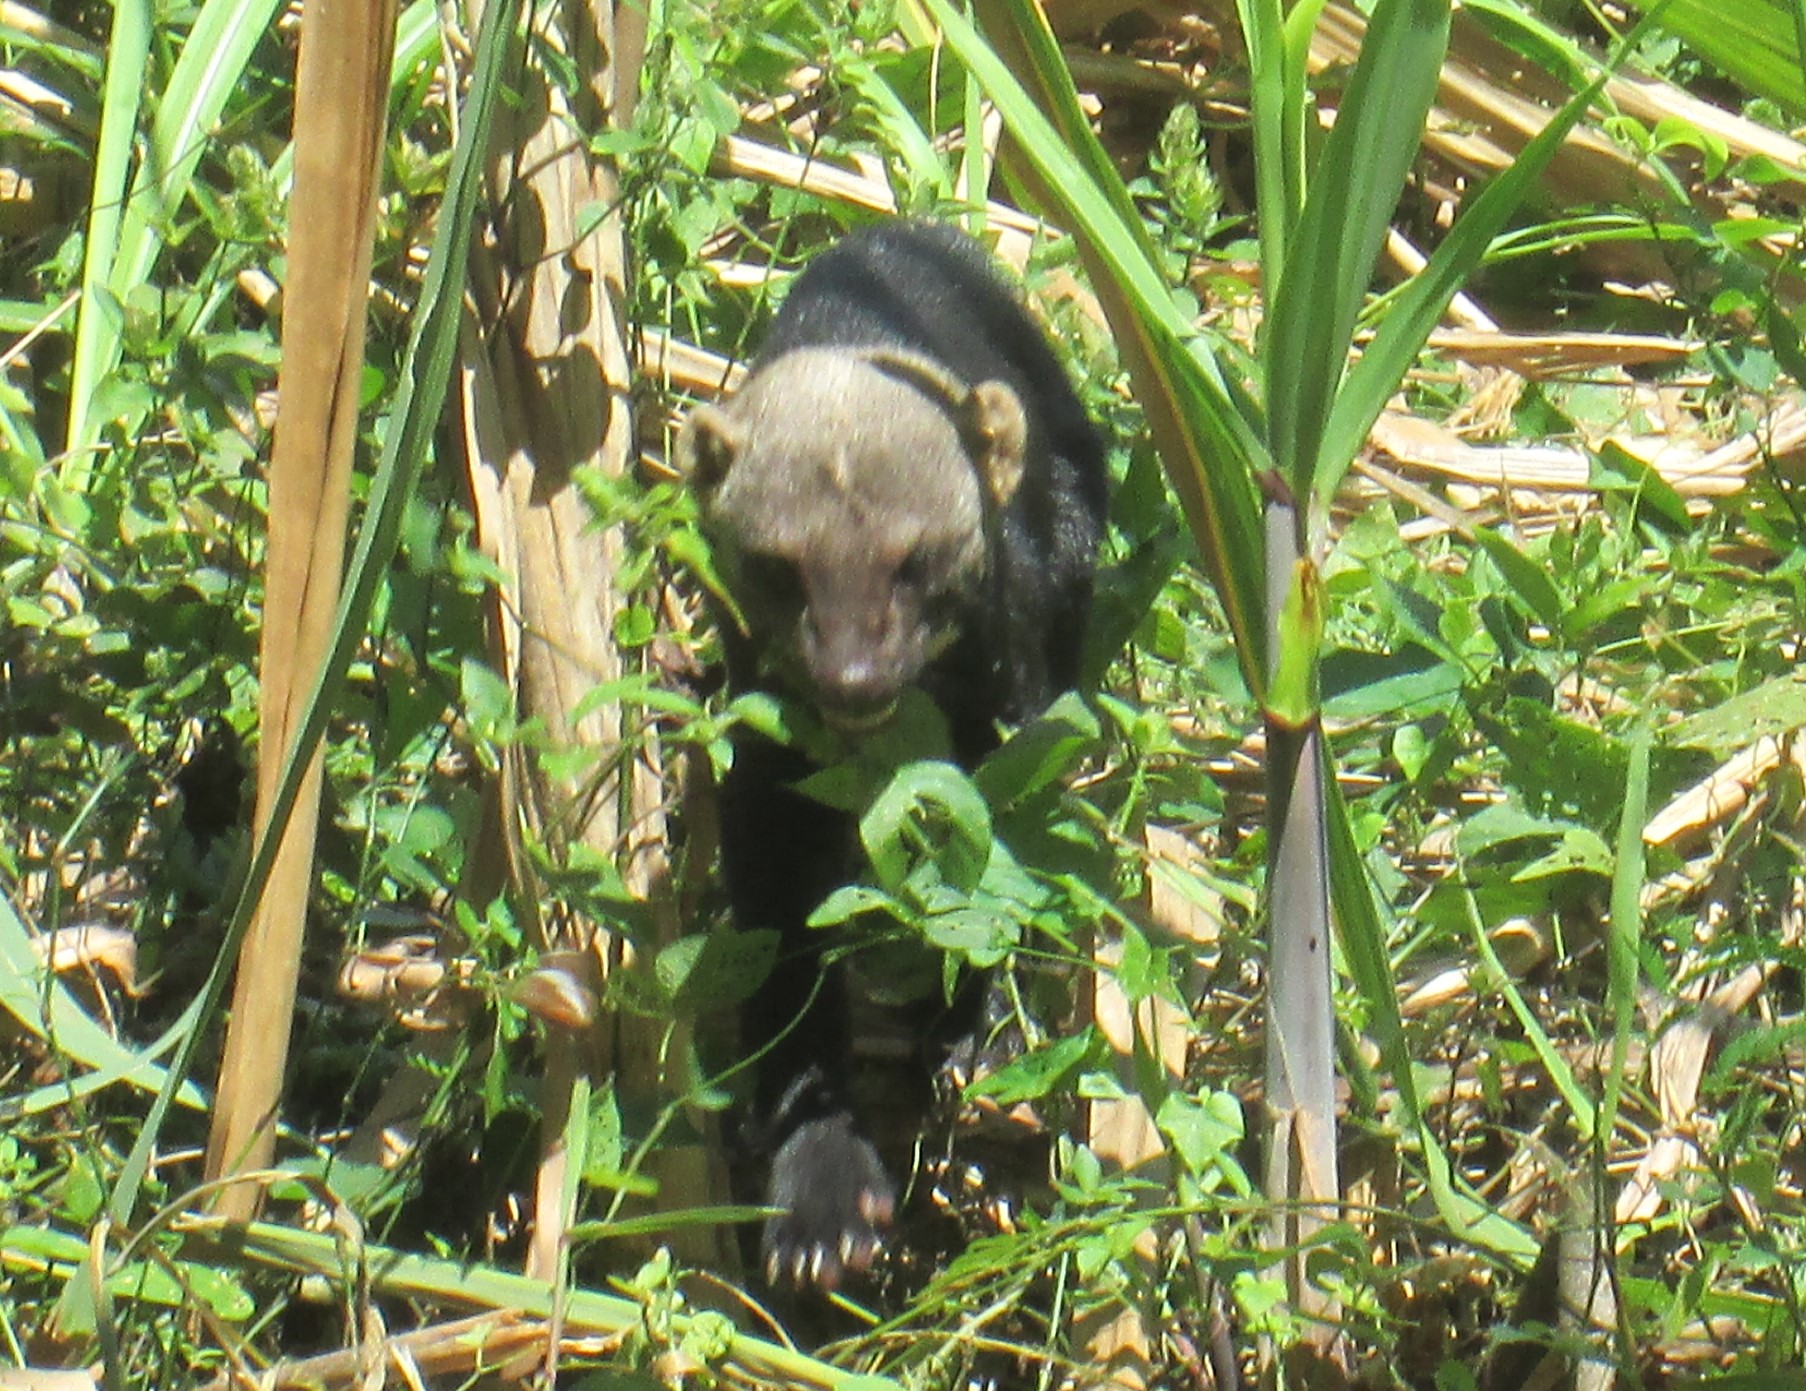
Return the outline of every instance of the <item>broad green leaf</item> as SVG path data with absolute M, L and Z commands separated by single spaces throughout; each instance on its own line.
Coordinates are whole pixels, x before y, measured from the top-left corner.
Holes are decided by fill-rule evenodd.
M 870 912 L 883 912 L 901 919 L 905 912 L 896 899 L 880 890 L 864 885 L 854 884 L 834 890 L 808 917 L 806 925 L 816 928 L 837 926 L 862 914 Z
M 973 1082 L 967 1089 L 968 1095 L 989 1098 L 1006 1107 L 1027 1101 L 1039 1100 L 1066 1086 L 1070 1080 L 1090 1059 L 1099 1041 L 1093 1029 L 1088 1026 L 1079 1032 L 1057 1040 L 1021 1056 L 1000 1069 Z
M 1200 1180 L 1226 1179 L 1238 1197 L 1250 1197 L 1252 1187 L 1235 1155 L 1245 1133 L 1245 1120 L 1239 1099 L 1228 1093 L 1209 1092 L 1200 1099 L 1174 1089 L 1161 1100 L 1155 1119 L 1159 1130 L 1168 1138 L 1182 1163 Z
M 1331 719 L 1352 720 L 1407 716 L 1420 718 L 1430 712 L 1447 708 L 1459 695 L 1464 685 L 1464 678 L 1458 669 L 1443 663 L 1436 664 L 1374 680 L 1323 698 L 1322 712 Z
M 1076 693 L 1065 693 L 1042 715 L 1015 732 L 976 772 L 974 779 L 990 805 L 1003 808 L 1043 790 L 1060 780 L 1097 742 L 1101 732 L 1096 717 Z
M 1599 449 L 1589 483 L 1600 491 L 1631 491 L 1635 495 L 1639 513 L 1671 535 L 1686 535 L 1695 528 L 1682 495 L 1656 470 L 1612 440 L 1606 440 Z
M 1622 742 L 1597 727 L 1556 714 L 1546 698 L 1512 696 L 1497 700 L 1474 701 L 1470 706 L 1476 726 L 1497 744 L 1504 756 L 1503 773 L 1509 785 L 1519 791 L 1524 805 L 1537 812 L 1553 814 L 1573 813 L 1580 822 L 1601 825 L 1618 814 L 1620 790 L 1626 775 L 1626 751 Z
M 1614 863 L 1612 850 L 1597 833 L 1588 828 L 1575 826 L 1564 831 L 1560 844 L 1553 850 L 1524 866 L 1512 875 L 1513 882 L 1522 883 L 1550 876 L 1581 872 L 1607 877 L 1611 875 Z
M 734 930 L 721 932 L 695 932 L 662 948 L 655 961 L 655 978 L 668 997 L 698 1011 L 730 1006 L 744 1000 L 765 980 L 778 954 L 779 940 L 775 931 Z
M 1012 916 L 975 900 L 972 904 L 921 917 L 920 924 L 923 940 L 939 951 L 945 952 L 979 970 L 987 970 L 999 964 L 1022 941 L 1022 929 Z
M 893 893 L 899 892 L 912 866 L 928 851 L 949 883 L 968 893 L 978 886 L 991 855 L 991 824 L 988 808 L 974 784 L 958 767 L 942 762 L 919 762 L 900 768 L 860 820 L 859 833 L 880 883 Z

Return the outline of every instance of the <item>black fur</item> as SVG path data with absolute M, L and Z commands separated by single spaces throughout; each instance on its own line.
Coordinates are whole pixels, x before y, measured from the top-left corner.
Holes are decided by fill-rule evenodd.
M 1050 344 L 984 249 L 959 231 L 927 223 L 888 223 L 853 233 L 814 260 L 793 286 L 754 366 L 754 376 L 791 352 L 822 348 L 901 353 L 936 364 L 965 386 L 1000 381 L 1015 394 L 1028 428 L 1021 481 L 1003 507 L 987 509 L 985 577 L 955 595 L 957 637 L 920 672 L 918 683 L 941 707 L 960 761 L 971 766 L 997 745 L 997 723 L 1021 722 L 1076 683 L 1107 481 L 1102 446 Z M 762 1249 L 767 1268 L 783 1278 L 832 1287 L 845 1268 L 868 1264 L 894 1200 L 883 1166 L 853 1120 L 847 1092 L 850 1051 L 846 1007 L 835 971 L 823 978 L 821 933 L 804 927 L 806 916 L 857 869 L 852 819 L 791 790 L 813 767 L 802 754 L 750 734 L 739 738 L 721 799 L 724 869 L 736 923 L 780 932 L 779 962 L 744 1014 L 745 1045 L 768 1050 L 758 1068 L 756 1120 L 774 1154 L 770 1201 L 788 1210 L 768 1224 Z M 731 681 L 741 690 L 772 680 L 766 632 L 743 633 L 723 621 Z M 800 484 L 780 505 L 807 508 L 811 492 Z M 785 427 L 807 432 L 814 422 L 802 418 Z M 742 587 L 762 583 L 751 571 L 737 580 Z M 914 460 L 898 457 L 894 467 L 907 475 Z M 881 440 L 886 423 L 861 424 Z

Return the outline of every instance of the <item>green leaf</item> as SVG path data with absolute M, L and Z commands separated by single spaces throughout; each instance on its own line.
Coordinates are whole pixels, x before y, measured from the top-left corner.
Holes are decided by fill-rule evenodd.
M 1227 1093 L 1208 1093 L 1200 1100 L 1174 1089 L 1163 1098 L 1154 1120 L 1186 1168 L 1199 1179 L 1218 1174 L 1228 1178 L 1238 1196 L 1250 1196 L 1251 1187 L 1235 1155 L 1244 1135 L 1245 1124 L 1240 1101 Z
M 153 17 L 147 0 L 125 0 L 115 5 L 87 239 L 84 286 L 89 292 L 104 284 L 121 298 L 146 283 L 179 207 L 189 195 L 201 160 L 211 147 L 227 103 L 238 94 L 253 51 L 266 36 L 282 0 L 207 0 L 200 8 L 157 100 L 146 152 L 133 174 L 129 195 L 123 197 L 123 170 L 139 125 Z M 66 481 L 81 491 L 92 469 L 91 449 L 103 424 L 93 406 L 93 394 L 121 354 L 117 328 L 92 315 L 87 297 L 81 307 L 71 377 Z
M 1673 744 L 1700 747 L 1720 756 L 1748 746 L 1763 737 L 1777 737 L 1806 726 L 1806 669 L 1796 669 L 1687 718 L 1664 731 L 1666 740 Z
M 1087 1026 L 1079 1032 L 1057 1040 L 1016 1059 L 998 1071 L 974 1081 L 967 1089 L 968 1096 L 989 1098 L 1006 1107 L 1047 1097 L 1065 1086 L 1090 1059 L 1100 1041 L 1093 1028 Z
M 777 932 L 738 928 L 727 931 L 694 933 L 664 947 L 655 960 L 655 978 L 668 997 L 698 1011 L 732 1005 L 748 998 L 768 976 L 780 947 Z
M 1460 668 L 1432 658 L 1420 648 L 1409 647 L 1398 653 L 1373 659 L 1370 654 L 1336 654 L 1348 658 L 1339 662 L 1333 657 L 1325 663 L 1322 675 L 1325 689 L 1322 705 L 1324 715 L 1337 719 L 1357 720 L 1408 715 L 1416 717 L 1447 707 L 1459 696 L 1465 681 Z M 1333 677 L 1340 689 L 1329 692 Z M 1366 679 L 1351 681 L 1357 675 Z
M 61 476 L 70 491 L 85 492 L 93 465 L 86 448 L 97 435 L 87 424 L 94 392 L 103 374 L 119 356 L 122 318 L 110 293 L 119 246 L 127 177 L 143 99 L 153 24 L 152 7 L 147 0 L 122 0 L 113 6 L 101 107 L 101 123 L 95 147 L 90 187 L 90 209 L 85 233 L 82 287 L 70 373 L 70 395 L 67 443 L 69 458 Z
M 834 891 L 807 919 L 807 925 L 813 928 L 837 926 L 867 912 L 883 912 L 900 919 L 904 917 L 901 905 L 890 895 L 865 885 L 848 885 Z
M 1096 716 L 1076 693 L 1068 693 L 1058 698 L 1042 715 L 1016 731 L 979 769 L 974 777 L 987 802 L 1004 809 L 1057 783 L 1096 745 L 1101 733 Z
M 1713 65 L 1749 91 L 1780 104 L 1798 116 L 1806 116 L 1806 86 L 1802 85 L 1797 0 L 1741 0 L 1728 4 L 1720 0 L 1630 0 L 1633 5 L 1686 42 Z
M 1608 438 L 1599 448 L 1588 483 L 1603 491 L 1628 491 L 1634 494 L 1641 515 L 1675 537 L 1692 533 L 1695 525 L 1680 494 L 1657 470 Z
M 1500 571 L 1512 593 L 1536 619 L 1558 637 L 1566 633 L 1566 605 L 1544 566 L 1524 555 L 1512 541 L 1495 528 L 1481 528 L 1476 531 L 1475 538 Z
M 1545 701 L 1509 695 L 1497 703 L 1474 703 L 1471 707 L 1476 726 L 1496 742 L 1505 757 L 1503 770 L 1511 787 L 1520 790 L 1524 804 L 1535 811 L 1571 815 L 1588 824 L 1604 824 L 1619 813 L 1618 791 L 1625 777 L 1626 753 L 1622 743 L 1594 726 L 1557 715 Z
M 975 901 L 969 905 L 927 915 L 919 920 L 923 938 L 930 946 L 963 959 L 975 969 L 986 970 L 998 965 L 1021 941 L 1022 929 L 1013 916 L 993 905 Z
M 1557 848 L 1517 870 L 1512 876 L 1512 883 L 1522 883 L 1548 877 L 1578 872 L 1594 874 L 1604 878 L 1611 876 L 1614 863 L 1611 849 L 1597 833 L 1585 827 L 1570 826 L 1564 832 Z
M 1563 836 L 1577 826 L 1575 822 L 1535 815 L 1512 803 L 1500 802 L 1484 808 L 1462 824 L 1457 832 L 1456 843 L 1458 853 L 1464 858 L 1476 857 L 1502 846 L 1528 839 L 1540 839 Z
M 984 799 L 962 770 L 945 762 L 917 762 L 900 768 L 860 821 L 860 835 L 880 884 L 893 893 L 899 892 L 912 866 L 927 852 L 950 884 L 968 893 L 978 886 L 991 855 L 991 820 Z
M 1260 209 L 1259 226 L 1263 279 L 1267 285 L 1277 285 L 1283 277 L 1292 238 L 1304 206 L 1306 188 L 1304 143 L 1306 123 L 1311 114 L 1304 88 L 1304 66 L 1287 42 L 1282 0 L 1236 0 L 1249 65 L 1251 121 L 1255 145 L 1256 206 Z
M 1485 30 L 1528 61 L 1534 69 L 1557 78 L 1572 90 L 1578 90 L 1586 85 L 1593 60 L 1573 38 L 1552 26 L 1533 10 L 1512 0 L 1464 0 L 1463 10 L 1478 20 Z
M 1498 954 L 1472 890 L 1463 888 L 1470 928 L 1477 954 L 1488 970 L 1553 1085 L 1564 1100 L 1567 1117 L 1584 1143 L 1593 1139 L 1594 1105 L 1566 1060 L 1557 1049 Z
M 1613 1023 L 1612 1044 L 1595 1134 L 1601 1145 L 1610 1146 L 1626 1075 L 1631 1037 L 1637 1022 L 1636 1005 L 1639 951 L 1642 939 L 1641 893 L 1646 875 L 1642 832 L 1646 823 L 1651 735 L 1644 727 L 1631 740 L 1617 847 L 1617 861 L 1612 881 L 1609 932 L 1607 940 L 1608 979 L 1607 1006 Z

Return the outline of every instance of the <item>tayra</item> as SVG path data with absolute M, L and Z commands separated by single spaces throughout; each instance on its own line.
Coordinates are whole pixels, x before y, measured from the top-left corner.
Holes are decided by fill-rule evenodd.
M 678 441 L 724 581 L 743 618 L 721 621 L 731 683 L 737 690 L 774 689 L 809 700 L 830 724 L 856 737 L 885 723 L 908 688 L 922 688 L 943 711 L 956 754 L 969 767 L 997 745 L 999 725 L 1024 721 L 1076 682 L 1107 488 L 1103 447 L 1049 342 L 987 252 L 963 232 L 926 222 L 889 222 L 854 232 L 814 259 L 794 283 L 742 388 L 722 406 L 694 409 Z M 806 928 L 806 917 L 856 870 L 854 820 L 793 789 L 814 767 L 801 752 L 743 732 L 721 794 L 721 846 L 731 908 L 738 927 L 776 930 L 781 940 L 776 964 L 742 1016 L 746 1047 L 760 1050 L 754 1124 L 772 1149 L 769 1202 L 784 1212 L 767 1223 L 761 1254 L 772 1278 L 833 1287 L 846 1269 L 869 1265 L 894 1204 L 894 1188 L 848 1103 L 850 1045 L 844 989 L 831 968 L 824 980 L 823 933 Z

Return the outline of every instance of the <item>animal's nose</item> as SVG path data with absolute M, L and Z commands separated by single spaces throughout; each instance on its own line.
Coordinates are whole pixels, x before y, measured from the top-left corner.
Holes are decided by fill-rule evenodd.
M 889 667 L 873 652 L 865 651 L 835 654 L 829 649 L 811 663 L 812 675 L 823 705 L 855 712 L 893 704 L 897 694 Z
M 884 621 L 853 622 L 853 616 L 844 612 L 812 613 L 804 626 L 804 657 L 818 702 L 831 720 L 861 722 L 886 716 L 895 703 L 902 683 L 894 633 Z

